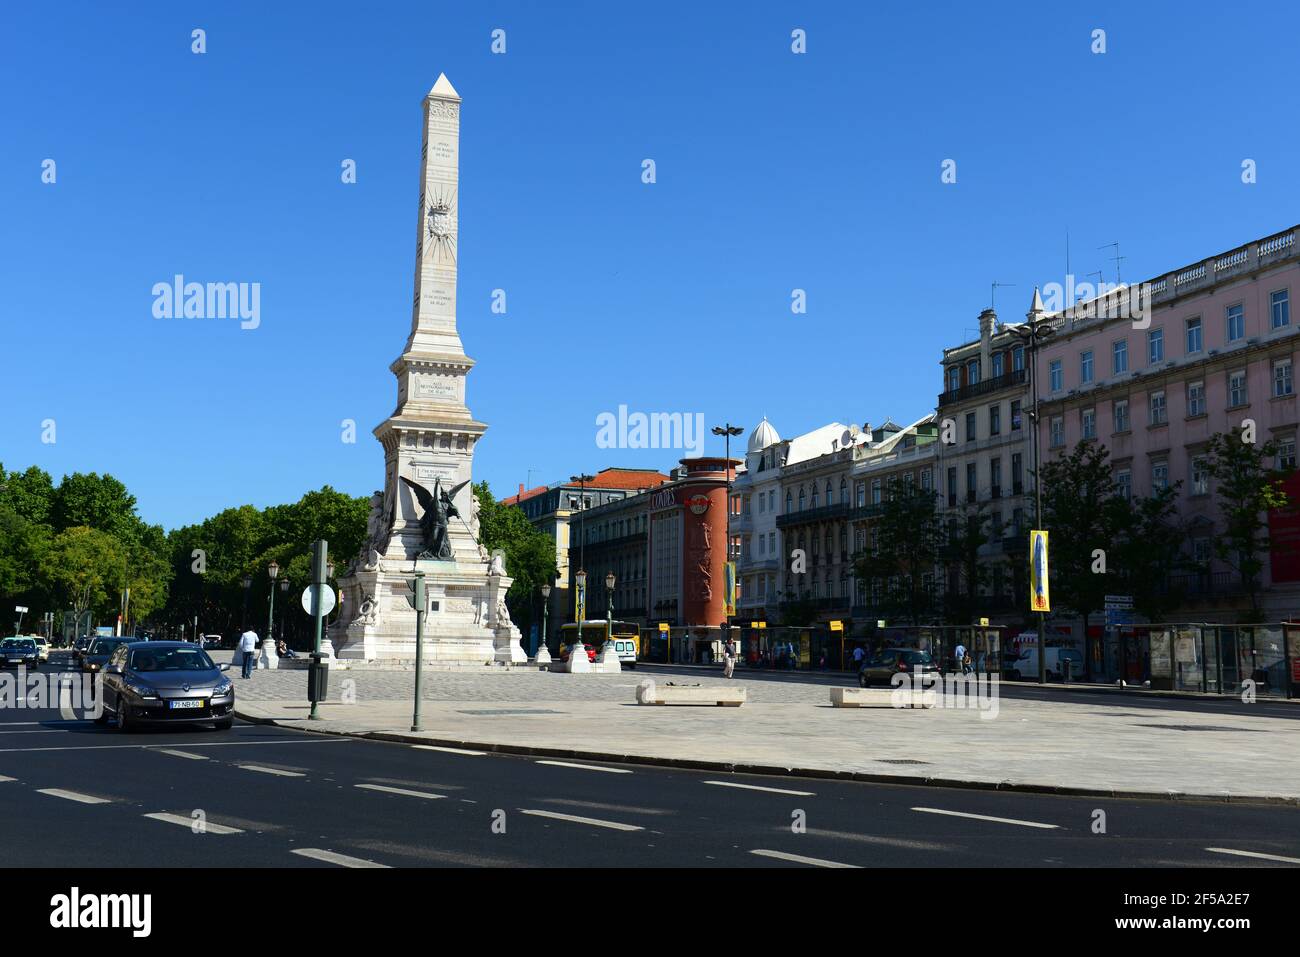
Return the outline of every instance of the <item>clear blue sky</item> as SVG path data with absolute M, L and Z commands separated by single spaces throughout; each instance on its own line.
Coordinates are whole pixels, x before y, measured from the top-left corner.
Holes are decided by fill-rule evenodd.
M 361 495 L 382 484 L 382 452 L 368 431 L 392 411 L 396 390 L 388 368 L 409 333 L 422 98 L 442 70 L 462 94 L 459 328 L 475 367 L 467 391 L 472 412 L 491 426 L 474 463 L 498 494 L 609 465 L 670 467 L 675 452 L 597 449 L 595 416 L 618 409 L 696 412 L 751 427 L 765 414 L 787 435 L 833 421 L 913 420 L 934 408 L 941 349 L 970 337 L 996 279 L 1003 318 L 1022 317 L 1034 284 L 1061 281 L 1068 228 L 1076 274 L 1115 269 L 1099 245 L 1120 240 L 1125 279 L 1145 278 L 1300 221 L 1294 54 L 1300 14 L 1277 5 L 1119 3 L 1041 4 L 695 3 L 256 3 L 6 4 L 0 19 L 0 355 L 4 360 L 0 458 L 7 468 L 111 471 L 136 492 L 145 518 L 174 528 L 233 505 L 287 502 L 324 483 Z M 261 325 L 153 320 L 151 286 L 178 273 L 195 280 L 261 282 Z M 507 290 L 508 315 L 491 313 L 491 289 Z M 793 288 L 807 289 L 808 314 L 790 313 Z M 356 445 L 339 441 L 341 419 L 358 421 Z M 1257 160 L 1259 183 L 1241 184 L 1242 159 Z M 808 53 L 789 52 L 793 28 L 807 30 Z M 357 160 L 359 183 L 340 183 L 343 159 Z M 189 52 L 194 27 L 207 30 L 207 54 Z M 957 160 L 958 184 L 940 183 L 940 163 Z M 507 54 L 490 53 L 492 29 L 507 30 Z M 1108 52 L 1090 53 L 1092 29 L 1106 29 Z M 641 184 L 642 159 L 656 160 L 658 183 Z M 43 159 L 57 161 L 57 184 L 40 183 Z M 56 444 L 40 443 L 45 418 L 57 422 Z

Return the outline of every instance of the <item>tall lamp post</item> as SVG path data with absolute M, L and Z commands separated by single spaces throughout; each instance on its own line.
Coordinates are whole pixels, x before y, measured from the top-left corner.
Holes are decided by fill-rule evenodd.
M 728 422 L 721 426 L 712 427 L 712 434 L 723 436 L 725 444 L 726 470 L 726 561 L 731 562 L 733 558 L 730 531 L 730 519 L 732 508 L 730 497 L 733 473 L 729 450 L 729 443 L 732 436 L 740 436 L 743 432 L 743 428 L 732 425 Z M 735 598 L 735 583 L 734 575 L 731 584 L 732 593 L 726 597 L 724 609 L 733 605 Z
M 269 601 L 268 624 L 266 635 L 266 640 L 272 640 L 273 630 L 274 597 L 275 593 L 275 584 L 280 568 L 277 562 L 272 560 L 267 569 L 271 583 Z
M 246 574 L 241 579 L 241 583 L 243 590 L 243 613 L 240 627 L 243 630 L 247 630 L 249 626 L 248 615 L 248 609 L 251 587 L 253 580 L 252 575 Z
M 614 590 L 616 582 L 616 578 L 615 574 L 611 569 L 605 577 L 605 583 L 607 594 L 607 619 L 606 642 L 612 640 L 612 625 L 614 605 Z
M 1012 333 L 1024 343 L 1031 387 L 1032 455 L 1035 502 L 1035 529 L 1042 529 L 1042 512 L 1041 487 L 1039 479 L 1040 457 L 1039 412 L 1039 392 L 1036 371 L 1036 355 L 1041 346 L 1054 335 L 1055 330 L 1046 318 L 1039 290 L 1035 287 L 1032 302 L 1024 324 L 1011 327 Z M 1045 643 L 1045 613 L 1039 610 L 1037 628 L 1038 680 L 1040 684 L 1046 684 Z M 1085 634 L 1085 649 L 1087 645 L 1087 638 Z M 1091 659 L 1087 663 L 1090 670 Z
M 549 606 L 549 600 L 552 588 L 550 584 L 543 584 L 540 589 L 543 600 L 541 633 L 538 647 L 535 654 L 540 664 L 544 652 L 547 660 L 549 660 L 549 650 L 547 646 L 547 625 Z
M 290 580 L 287 578 L 279 580 L 279 587 L 283 597 L 287 600 L 287 593 L 291 584 Z M 284 641 L 286 620 L 288 616 L 282 614 L 280 634 L 280 639 Z
M 585 484 L 590 481 L 594 481 L 594 475 L 584 473 L 570 477 L 570 481 L 580 484 L 580 494 L 578 505 L 580 511 L 579 524 L 580 553 L 579 568 L 579 574 L 582 582 L 579 586 L 579 601 L 576 610 L 580 610 L 581 614 L 574 616 L 580 618 L 585 617 L 586 612 L 585 603 L 585 534 L 584 530 L 585 520 Z M 581 631 L 581 623 L 579 619 L 579 635 Z M 572 549 L 570 540 L 570 562 Z

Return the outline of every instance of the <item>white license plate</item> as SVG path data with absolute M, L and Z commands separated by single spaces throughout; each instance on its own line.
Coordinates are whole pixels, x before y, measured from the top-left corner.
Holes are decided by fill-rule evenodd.
M 24 659 L 10 658 L 7 663 L 14 664 L 21 664 Z
M 205 702 L 201 699 L 196 699 L 192 700 L 172 700 L 168 702 L 171 709 L 201 709 Z

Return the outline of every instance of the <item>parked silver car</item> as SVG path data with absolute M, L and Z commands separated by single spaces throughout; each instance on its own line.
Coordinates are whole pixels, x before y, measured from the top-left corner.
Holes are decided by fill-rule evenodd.
M 115 649 L 104 670 L 103 688 L 104 710 L 98 721 L 104 724 L 114 721 L 119 729 L 128 732 L 146 724 L 163 725 L 213 724 L 217 730 L 230 729 L 234 716 L 234 685 L 224 673 L 230 665 L 218 665 L 201 649 L 192 643 L 175 641 L 136 642 L 124 643 Z

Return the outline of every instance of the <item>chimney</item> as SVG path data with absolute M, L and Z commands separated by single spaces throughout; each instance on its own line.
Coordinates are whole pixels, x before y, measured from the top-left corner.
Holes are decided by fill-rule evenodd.
M 991 340 L 997 325 L 997 314 L 991 307 L 982 311 L 979 316 L 980 336 L 981 380 L 991 374 L 992 365 L 991 360 Z
M 518 496 L 522 496 L 525 490 L 524 483 L 520 483 L 518 487 Z

